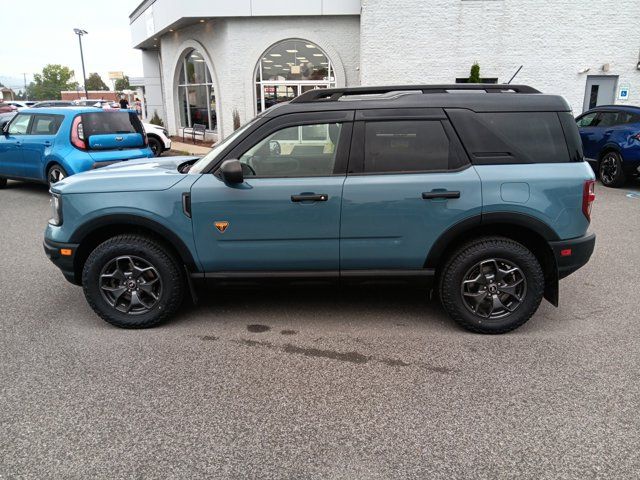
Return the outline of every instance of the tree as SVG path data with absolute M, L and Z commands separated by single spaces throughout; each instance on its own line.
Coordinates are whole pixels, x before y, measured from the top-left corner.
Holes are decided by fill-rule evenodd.
M 42 73 L 34 74 L 34 81 L 30 83 L 27 88 L 27 92 L 30 99 L 38 100 L 57 99 L 61 98 L 61 91 L 66 90 L 78 90 L 78 83 L 70 80 L 74 77 L 74 72 L 67 67 L 57 64 L 48 64 L 43 68 Z
M 164 124 L 162 120 L 159 116 L 157 110 L 155 110 L 153 116 L 149 122 L 151 124 L 152 124 L 164 127 Z
M 109 87 L 103 81 L 99 74 L 94 72 L 90 74 L 86 81 L 86 91 L 108 91 Z
M 481 83 L 480 74 L 480 67 L 478 63 L 479 62 L 474 62 L 474 63 L 471 68 L 468 83 Z
M 116 79 L 114 86 L 115 90 L 116 91 L 121 92 L 121 91 L 130 89 L 129 77 L 125 75 L 124 78 L 120 79 Z

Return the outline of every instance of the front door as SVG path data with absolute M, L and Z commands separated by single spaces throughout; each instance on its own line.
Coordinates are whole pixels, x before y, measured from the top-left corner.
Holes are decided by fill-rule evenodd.
M 7 133 L 0 137 L 0 176 L 13 177 L 25 177 L 22 145 L 24 140 L 27 136 L 31 119 L 31 115 L 27 114 L 19 114 L 14 117 L 9 125 Z
M 332 112 L 325 118 L 318 121 L 318 115 L 299 114 L 276 118 L 267 123 L 231 151 L 225 159 L 238 158 L 243 166 L 245 181 L 239 185 L 226 185 L 215 173 L 204 174 L 192 187 L 191 198 L 194 235 L 199 258 L 206 272 L 324 272 L 336 276 L 339 268 L 339 239 L 340 213 L 351 129 L 352 112 Z
M 393 117 L 393 111 L 382 111 L 377 119 L 375 111 L 368 111 L 365 121 L 356 122 L 348 174 L 343 191 L 340 250 L 342 275 L 348 276 L 352 271 L 375 270 L 422 270 L 431 248 L 440 235 L 460 221 L 480 214 L 482 204 L 480 179 L 474 168 L 470 165 L 454 132 L 443 113 L 430 112 L 437 109 L 417 109 L 413 112 L 407 110 L 397 116 L 398 120 L 386 120 Z M 400 115 L 411 116 L 413 120 L 402 120 Z
M 587 77 L 583 110 L 584 111 L 594 108 L 601 105 L 611 105 L 615 103 L 616 87 L 618 80 L 618 76 L 594 76 L 592 75 Z

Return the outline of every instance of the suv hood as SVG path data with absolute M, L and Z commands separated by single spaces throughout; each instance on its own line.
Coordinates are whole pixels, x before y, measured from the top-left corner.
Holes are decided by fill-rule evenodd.
M 199 157 L 186 156 L 163 159 L 152 159 L 132 160 L 124 162 L 118 162 L 108 166 L 74 175 L 68 177 L 54 185 L 51 190 L 56 193 L 66 194 L 81 193 L 105 193 L 139 191 L 158 191 L 170 188 L 187 176 L 178 171 L 178 166 L 186 162 L 197 160 Z

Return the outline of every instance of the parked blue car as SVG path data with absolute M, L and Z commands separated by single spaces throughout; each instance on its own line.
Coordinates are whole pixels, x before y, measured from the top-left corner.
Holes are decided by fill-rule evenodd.
M 640 107 L 626 106 L 600 106 L 584 113 L 576 119 L 582 140 L 585 157 L 599 176 L 604 186 L 621 188 L 629 177 L 634 177 L 640 175 Z
M 50 108 L 24 109 L 11 118 L 0 122 L 2 133 L 0 137 L 0 188 L 6 185 L 8 179 L 25 180 L 53 184 L 68 176 L 125 160 L 153 157 L 153 153 L 148 144 L 144 129 L 135 112 L 130 110 L 113 112 L 88 107 L 68 108 Z

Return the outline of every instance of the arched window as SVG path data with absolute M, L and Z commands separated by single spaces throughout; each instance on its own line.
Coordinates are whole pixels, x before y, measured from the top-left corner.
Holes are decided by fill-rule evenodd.
M 195 124 L 203 124 L 210 130 L 214 130 L 216 126 L 216 103 L 211 74 L 201 53 L 196 50 L 190 50 L 183 58 L 179 77 L 178 92 L 178 97 L 180 108 L 180 121 L 182 127 L 191 127 Z
M 278 103 L 290 100 L 306 91 L 318 88 L 335 87 L 335 79 L 331 62 L 325 53 L 316 45 L 308 41 L 297 39 L 283 41 L 273 46 L 263 55 L 258 64 L 256 75 L 256 89 L 257 109 L 258 113 Z

